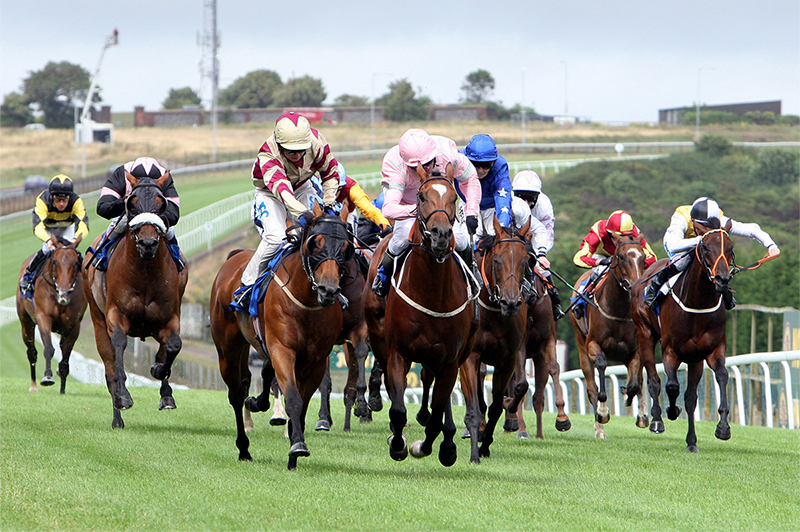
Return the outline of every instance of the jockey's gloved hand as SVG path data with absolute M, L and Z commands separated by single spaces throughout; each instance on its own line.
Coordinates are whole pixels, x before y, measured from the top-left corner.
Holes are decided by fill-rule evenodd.
M 612 261 L 612 257 L 605 257 L 597 261 L 597 264 L 600 265 L 609 265 Z
M 305 228 L 309 226 L 314 217 L 314 213 L 309 210 L 302 213 L 298 218 L 298 222 L 301 227 Z
M 466 217 L 466 224 L 469 235 L 475 235 L 477 230 L 478 225 L 478 221 L 476 216 L 471 215 Z
M 382 238 L 386 236 L 391 233 L 392 233 L 393 229 L 393 225 L 387 225 L 380 231 L 379 236 Z

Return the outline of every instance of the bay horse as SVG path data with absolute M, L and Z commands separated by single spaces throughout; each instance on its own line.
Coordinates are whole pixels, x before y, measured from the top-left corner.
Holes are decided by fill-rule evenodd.
M 416 219 L 410 235 L 411 247 L 402 266 L 396 268 L 386 300 L 375 295 L 370 288 L 389 241 L 384 239 L 376 250 L 365 288 L 365 311 L 373 353 L 385 372 L 385 383 L 391 404 L 389 414 L 392 433 L 388 440 L 390 457 L 399 461 L 408 457 L 409 449 L 403 432 L 408 418 L 404 401 L 406 376 L 412 362 L 419 363 L 433 374 L 432 413 L 425 430 L 425 439 L 411 444 L 411 455 L 420 458 L 431 454 L 434 441 L 441 432 L 444 438 L 439 450 L 439 460 L 442 465 L 452 466 L 458 457 L 454 437 L 456 429 L 453 419 L 450 398 L 458 375 L 459 368 L 469 354 L 477 327 L 472 302 L 477 295 L 477 283 L 454 255 L 453 224 L 456 218 L 456 192 L 454 186 L 452 165 L 448 165 L 446 175 L 428 176 L 420 164 L 416 171 L 421 183 L 417 197 Z
M 243 272 L 253 254 L 252 250 L 232 252 L 217 274 L 211 290 L 210 311 L 211 332 L 218 354 L 221 374 L 228 387 L 228 399 L 234 411 L 237 430 L 236 444 L 239 451 L 239 460 L 252 461 L 244 425 L 243 406 L 252 412 L 268 411 L 269 407 L 269 384 L 275 376 L 284 396 L 290 442 L 288 470 L 296 470 L 298 458 L 311 455 L 304 439 L 305 419 L 310 400 L 321 382 L 332 347 L 342 328 L 342 309 L 337 302 L 342 300 L 340 282 L 354 249 L 344 221 L 337 217 L 322 212 L 319 205 L 314 204 L 314 217 L 295 241 L 295 248 L 278 267 L 259 307 L 259 318 L 253 320 L 247 312 L 233 312 L 228 308 Z M 258 397 L 248 396 L 250 381 L 248 357 L 251 345 L 266 360 L 262 369 L 263 391 Z
M 606 272 L 597 284 L 593 293 L 588 296 L 596 305 L 587 305 L 585 322 L 576 318 L 573 313 L 569 313 L 579 352 L 581 368 L 585 377 L 587 394 L 595 413 L 595 437 L 606 439 L 603 426 L 610 418 L 605 381 L 605 371 L 609 361 L 619 362 L 628 368 L 626 406 L 631 406 L 634 397 L 638 397 L 639 411 L 635 424 L 641 428 L 647 427 L 648 423 L 642 389 L 642 367 L 637 347 L 637 335 L 631 312 L 631 288 L 644 272 L 645 253 L 642 245 L 643 235 L 636 236 L 611 233 L 616 250 Z M 589 277 L 592 271 L 587 271 L 580 277 L 576 286 Z M 599 391 L 595 379 L 595 367 L 598 373 Z
M 18 289 L 16 296 L 16 311 L 21 324 L 23 342 L 26 346 L 31 375 L 30 392 L 38 392 L 35 367 L 37 360 L 37 350 L 35 344 L 35 328 L 38 324 L 41 340 L 44 346 L 45 372 L 40 384 L 44 386 L 54 385 L 51 363 L 55 351 L 51 333 L 55 332 L 60 335 L 60 346 L 62 358 L 58 365 L 58 374 L 60 378 L 60 393 L 64 395 L 67 377 L 69 373 L 69 361 L 72 349 L 80 333 L 80 326 L 88 304 L 83 289 L 83 278 L 81 272 L 81 253 L 76 249 L 77 243 L 70 245 L 61 245 L 50 253 L 35 283 L 33 300 L 23 298 Z M 24 262 L 20 271 L 20 280 L 24 274 L 33 255 Z
M 566 412 L 562 389 L 560 385 L 560 368 L 557 355 L 557 330 L 549 294 L 544 280 L 541 274 L 534 270 L 534 289 L 535 297 L 528 305 L 527 333 L 524 348 L 517 357 L 514 378 L 510 383 L 509 396 L 513 399 L 507 412 L 505 429 L 512 431 L 516 430 L 518 438 L 525 439 L 529 438 L 524 420 L 522 403 L 516 410 L 515 420 L 513 411 L 517 403 L 521 403 L 527 392 L 528 386 L 525 368 L 526 360 L 531 359 L 534 365 L 534 380 L 533 407 L 536 417 L 536 439 L 543 439 L 542 417 L 545 399 L 545 389 L 549 378 L 552 378 L 557 412 L 555 427 L 560 433 L 571 429 L 571 422 Z
M 342 293 L 349 302 L 347 308 L 343 310 L 343 327 L 334 345 L 341 345 L 345 355 L 348 372 L 344 393 L 345 419 L 343 429 L 346 433 L 351 430 L 351 413 L 363 421 L 370 413 L 365 395 L 367 388 L 365 364 L 369 353 L 367 325 L 364 314 L 363 293 L 366 282 L 366 276 L 362 268 L 367 269 L 369 262 L 364 254 L 353 256 L 346 264 L 346 269 L 341 282 Z M 332 423 L 330 408 L 331 379 L 328 365 L 320 388 L 321 400 L 319 415 L 315 430 L 330 430 Z
M 502 227 L 495 215 L 493 220 L 495 235 L 482 238 L 476 257 L 482 280 L 482 286 L 478 300 L 480 308 L 479 326 L 476 333 L 472 350 L 460 369 L 461 380 L 466 406 L 465 425 L 471 436 L 471 463 L 480 463 L 480 457 L 489 457 L 495 427 L 503 412 L 506 389 L 514 374 L 515 364 L 526 338 L 527 314 L 523 285 L 529 267 L 526 240 L 530 227 L 530 219 L 518 232 L 514 226 L 508 230 Z M 491 404 L 487 411 L 480 376 L 480 363 L 494 366 Z M 487 412 L 487 422 L 483 431 L 479 433 L 483 412 Z
M 655 367 L 655 344 L 661 338 L 664 369 L 667 377 L 666 391 L 669 401 L 666 414 L 671 421 L 677 419 L 682 409 L 676 403 L 680 388 L 676 373 L 681 362 L 687 364 L 686 390 L 684 396 L 684 403 L 688 420 L 687 452 L 698 452 L 694 416 L 697 400 L 697 387 L 703 373 L 703 360 L 712 369 L 720 389 L 719 420 L 715 433 L 717 439 L 728 440 L 731 435 L 728 419 L 729 411 L 727 391 L 728 371 L 725 365 L 726 335 L 726 313 L 722 297 L 729 295 L 732 270 L 734 263 L 733 244 L 727 231 L 731 228 L 721 228 L 717 226 L 708 228 L 696 225 L 701 240 L 694 249 L 694 259 L 688 269 L 679 277 L 662 303 L 659 318 L 644 304 L 643 295 L 651 275 L 667 265 L 666 259 L 654 263 L 634 286 L 632 308 L 637 331 L 640 356 L 644 365 L 648 367 L 648 385 L 652 402 L 650 431 L 656 433 L 664 432 L 660 402 L 661 382 L 656 372 L 650 374 L 649 367 Z
M 153 378 L 161 381 L 159 410 L 176 408 L 168 380 L 172 365 L 181 348 L 180 327 L 181 302 L 188 278 L 188 267 L 178 272 L 164 236 L 167 229 L 160 216 L 166 210 L 166 200 L 161 189 L 170 177 L 169 172 L 157 179 L 146 177 L 140 179 L 127 172 L 126 177 L 131 190 L 125 202 L 128 223 L 119 243 L 110 258 L 105 272 L 98 271 L 91 263 L 91 257 L 84 258 L 84 290 L 89 304 L 98 352 L 104 364 L 107 387 L 112 398 L 113 410 L 112 428 L 125 428 L 121 412 L 133 406 L 133 401 L 127 388 L 123 357 L 129 337 L 139 338 L 152 337 L 160 344 L 150 371 Z M 92 244 L 96 250 L 101 236 Z

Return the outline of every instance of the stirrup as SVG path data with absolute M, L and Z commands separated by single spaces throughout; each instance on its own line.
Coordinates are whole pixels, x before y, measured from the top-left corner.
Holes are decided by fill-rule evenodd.
M 388 295 L 390 283 L 388 277 L 385 283 L 382 281 L 380 275 L 376 275 L 373 283 L 371 288 L 374 293 L 379 297 L 385 297 Z
M 250 298 L 252 291 L 253 285 L 243 285 L 234 292 L 232 300 L 229 306 L 230 309 L 234 311 L 247 311 L 249 306 Z

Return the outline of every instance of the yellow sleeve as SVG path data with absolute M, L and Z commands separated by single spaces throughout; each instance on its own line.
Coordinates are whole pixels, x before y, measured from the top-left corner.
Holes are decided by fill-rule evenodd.
M 87 236 L 89 232 L 88 223 L 88 216 L 83 202 L 81 198 L 78 198 L 73 205 L 73 214 L 79 219 L 75 235 L 76 238 L 82 238 Z
M 50 241 L 50 236 L 45 227 L 44 221 L 47 217 L 49 211 L 46 204 L 42 199 L 41 196 L 37 197 L 33 213 L 33 222 L 34 224 L 33 231 L 35 235 L 44 242 Z
M 386 225 L 390 225 L 389 220 L 383 215 L 381 211 L 374 206 L 367 195 L 359 185 L 356 183 L 350 188 L 350 199 L 367 219 L 380 226 Z

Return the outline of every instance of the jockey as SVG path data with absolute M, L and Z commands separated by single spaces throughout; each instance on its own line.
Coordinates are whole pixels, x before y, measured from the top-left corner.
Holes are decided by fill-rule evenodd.
M 480 204 L 480 214 L 479 221 L 486 234 L 494 234 L 493 218 L 496 212 L 501 226 L 506 228 L 510 227 L 512 218 L 511 209 L 511 184 L 507 162 L 504 157 L 498 155 L 496 144 L 489 135 L 481 134 L 472 137 L 465 149 L 461 151 L 470 161 L 475 168 L 480 183 L 482 194 Z M 458 193 L 462 200 L 465 200 L 464 194 L 459 187 Z
M 556 321 L 563 317 L 564 313 L 561 307 L 561 300 L 557 289 L 552 281 L 552 276 L 550 272 L 550 262 L 545 256 L 552 248 L 554 244 L 554 231 L 555 219 L 553 206 L 548 196 L 542 192 L 542 180 L 534 170 L 524 170 L 515 175 L 512 186 L 514 198 L 512 207 L 516 218 L 519 210 L 527 212 L 529 216 L 538 221 L 546 229 L 543 238 L 536 235 L 533 241 L 538 270 L 547 279 L 548 292 L 551 297 L 554 317 Z
M 88 216 L 81 198 L 74 192 L 71 178 L 62 174 L 54 176 L 50 181 L 48 188 L 40 193 L 36 200 L 33 212 L 33 233 L 44 242 L 42 247 L 30 262 L 20 282 L 20 288 L 24 297 L 32 296 L 33 282 L 36 273 L 46 258 L 57 247 L 59 242 L 77 246 L 88 233 Z
M 465 211 L 466 217 L 465 223 L 457 220 L 453 227 L 456 251 L 463 252 L 469 246 L 469 235 L 474 235 L 477 229 L 481 189 L 474 167 L 467 157 L 459 152 L 453 140 L 439 136 L 432 136 L 422 129 L 409 129 L 401 137 L 398 144 L 389 150 L 383 160 L 382 166 L 384 197 L 383 214 L 395 222 L 393 234 L 377 272 L 372 289 L 380 298 L 388 294 L 395 259 L 410 246 L 409 235 L 416 219 L 417 194 L 421 185 L 416 169 L 420 164 L 427 176 L 446 175 L 447 167 L 451 166 L 459 188 L 464 186 L 466 199 Z
M 97 215 L 112 221 L 106 231 L 106 243 L 115 241 L 125 232 L 128 223 L 125 203 L 133 188 L 126 177 L 127 172 L 137 178 L 148 177 L 154 179 L 158 179 L 170 172 L 151 157 L 141 157 L 118 167 L 106 181 L 102 189 L 97 205 Z M 166 200 L 166 208 L 160 216 L 167 229 L 165 236 L 171 254 L 180 272 L 186 266 L 180 254 L 174 231 L 174 226 L 180 218 L 180 200 L 171 175 L 162 188 L 162 192 Z
M 281 249 L 286 239 L 286 222 L 289 215 L 299 218 L 301 225 L 308 222 L 301 215 L 309 210 L 316 195 L 311 179 L 318 171 L 321 179 L 323 208 L 331 208 L 335 202 L 339 185 L 339 172 L 337 163 L 324 136 L 310 125 L 307 117 L 291 112 L 282 115 L 276 121 L 273 132 L 260 148 L 252 169 L 252 181 L 256 189 L 253 202 L 252 219 L 262 239 L 254 254 L 242 274 L 240 287 L 234 295 L 234 306 L 244 307 L 249 296 L 252 286 L 268 263 Z
M 582 268 L 593 268 L 592 274 L 582 288 L 578 287 L 577 291 L 583 295 L 585 287 L 592 287 L 606 270 L 616 252 L 616 248 L 611 237 L 612 233 L 637 237 L 641 234 L 629 213 L 622 210 L 617 210 L 612 213 L 607 220 L 601 220 L 593 224 L 589 232 L 582 241 L 579 250 L 573 258 L 574 264 Z M 642 238 L 641 244 L 645 254 L 645 269 L 658 259 L 644 238 Z M 584 305 L 577 304 L 572 308 L 576 318 L 580 320 L 583 316 Z
M 726 228 L 730 222 L 729 234 L 748 237 L 758 241 L 767 248 L 767 256 L 771 258 L 779 256 L 781 252 L 768 233 L 762 230 L 758 224 L 738 222 L 725 216 L 715 200 L 701 196 L 690 205 L 679 206 L 674 212 L 668 228 L 663 238 L 664 246 L 670 258 L 670 262 L 653 277 L 644 294 L 645 303 L 654 310 L 660 288 L 669 278 L 689 268 L 695 254 L 691 253 L 701 240 L 697 230 L 697 225 Z M 730 310 L 736 305 L 733 296 L 728 290 L 723 296 L 726 309 Z

